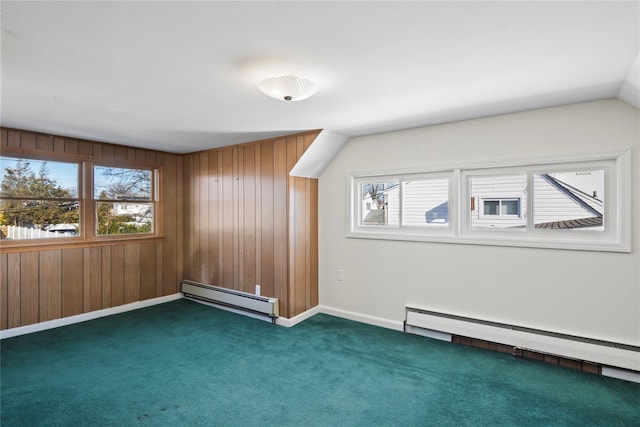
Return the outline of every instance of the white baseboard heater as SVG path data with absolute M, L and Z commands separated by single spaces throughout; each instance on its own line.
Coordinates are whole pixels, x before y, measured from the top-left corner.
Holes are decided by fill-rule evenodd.
M 279 307 L 277 298 L 273 298 L 261 296 L 234 290 L 186 280 L 182 282 L 181 290 L 186 298 L 202 301 L 242 311 L 256 315 L 269 317 L 274 325 L 279 315 Z
M 502 323 L 444 313 L 407 306 L 404 327 L 405 332 L 451 341 L 451 336 L 462 336 L 510 346 L 519 349 L 528 350 L 550 355 L 596 363 L 606 366 L 621 368 L 637 372 L 640 371 L 640 346 L 588 338 Z

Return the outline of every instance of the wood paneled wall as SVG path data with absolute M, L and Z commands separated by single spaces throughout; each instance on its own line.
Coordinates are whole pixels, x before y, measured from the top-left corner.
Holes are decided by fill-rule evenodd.
M 2 128 L 0 150 L 6 147 L 26 153 L 51 153 L 116 162 L 136 162 L 158 165 L 161 170 L 162 237 L 157 239 L 33 247 L 0 249 L 0 329 L 13 328 L 176 293 L 183 278 L 254 293 L 256 283 L 261 285 L 262 295 L 280 298 L 281 316 L 292 317 L 318 304 L 317 179 L 289 177 L 289 172 L 317 136 L 315 132 L 239 145 L 185 155 L 175 154 L 12 129 Z
M 161 211 L 162 237 L 156 239 L 64 245 L 53 244 L 41 249 L 37 247 L 15 248 L 2 248 L 0 255 L 0 329 L 6 329 L 93 311 L 179 292 L 179 284 L 183 277 L 182 238 L 182 218 L 183 214 L 182 195 L 182 155 L 17 130 L 2 128 L 0 150 L 7 147 L 26 153 L 51 153 L 116 162 L 134 162 L 152 164 L 160 167 Z
M 261 285 L 261 295 L 279 298 L 281 316 L 292 317 L 318 304 L 317 197 L 317 179 L 290 177 L 288 173 L 317 136 L 317 131 L 298 135 L 233 146 L 185 155 L 184 162 L 185 205 L 184 228 L 184 278 L 228 288 L 254 293 L 256 284 Z

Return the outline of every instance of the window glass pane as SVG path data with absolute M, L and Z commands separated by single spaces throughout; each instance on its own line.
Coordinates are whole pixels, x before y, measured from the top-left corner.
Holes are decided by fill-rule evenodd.
M 403 225 L 408 226 L 443 225 L 449 223 L 448 201 L 449 195 L 449 180 L 446 178 L 438 178 L 403 182 L 403 212 Z
M 470 208 L 470 226 L 478 228 L 521 228 L 526 227 L 526 219 L 523 213 L 526 212 L 526 194 L 527 178 L 526 174 L 470 176 L 469 183 L 471 197 Z
M 501 200 L 501 215 L 519 215 L 519 200 Z
M 94 198 L 99 199 L 142 201 L 151 201 L 151 193 L 152 171 L 143 169 L 136 169 L 96 166 L 94 168 Z
M 484 210 L 484 215 L 499 215 L 499 201 L 495 200 L 484 200 L 483 204 Z
M 97 235 L 115 235 L 141 233 L 149 233 L 153 232 L 153 203 L 107 202 L 96 202 L 97 220 Z
M 19 158 L 0 157 L 0 162 L 2 190 L 2 197 L 78 198 L 78 163 L 72 163 L 36 160 Z
M 36 160 L 20 158 L 0 157 L 1 196 L 0 201 L 0 238 L 14 240 L 37 239 L 74 236 L 79 235 L 79 210 L 78 189 L 79 165 L 75 163 Z
M 0 224 L 1 238 L 13 240 L 53 238 L 75 236 L 79 235 L 79 202 L 62 202 L 47 200 L 28 200 L 2 199 L 0 203 Z
M 605 176 L 604 170 L 588 170 L 575 172 L 559 172 L 534 174 L 533 179 L 534 188 L 533 197 L 533 204 L 534 226 L 539 229 L 571 229 L 604 230 Z
M 362 225 L 388 225 L 397 226 L 399 222 L 399 182 L 369 182 L 360 184 L 361 217 L 360 220 Z

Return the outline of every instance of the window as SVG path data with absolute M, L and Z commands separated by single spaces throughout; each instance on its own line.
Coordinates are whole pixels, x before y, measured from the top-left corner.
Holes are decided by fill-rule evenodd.
M 426 227 L 445 226 L 449 224 L 449 178 L 420 178 L 403 182 L 402 186 L 403 190 L 402 208 L 402 225 L 409 226 Z
M 351 175 L 352 206 L 349 221 L 348 237 L 427 241 L 457 243 L 629 252 L 630 248 L 630 150 L 622 153 L 583 156 L 570 159 L 550 159 L 533 163 L 515 161 L 510 165 L 472 165 L 435 172 L 421 172 L 397 174 L 355 174 Z
M 605 200 L 606 192 L 605 169 L 597 169 L 593 170 L 571 171 L 556 171 L 545 173 L 535 174 L 533 178 L 533 203 L 534 227 L 540 229 L 564 229 L 604 231 Z
M 156 214 L 158 207 L 155 184 L 156 169 L 150 168 L 128 168 L 96 165 L 89 161 L 74 161 L 2 156 L 0 160 L 2 193 L 0 199 L 0 236 L 6 243 L 10 241 L 23 242 L 27 241 L 50 242 L 42 239 L 59 238 L 87 241 L 129 235 L 154 235 L 156 228 Z M 82 182 L 89 183 L 90 191 L 83 191 Z
M 96 233 L 101 236 L 126 234 L 145 233 L 153 232 L 154 204 L 152 199 L 153 189 L 152 170 L 134 169 L 100 166 L 94 166 L 94 198 L 96 202 Z
M 483 215 L 486 216 L 517 217 L 520 217 L 520 198 L 516 199 L 499 199 L 495 200 L 487 199 L 482 199 L 483 207 Z
M 63 237 L 80 236 L 81 205 L 79 197 L 79 163 L 37 160 L 22 158 L 0 157 L 1 176 L 0 223 L 2 239 L 19 240 L 58 238 Z
M 369 234 L 370 238 L 380 235 L 410 235 L 431 234 L 435 235 L 450 232 L 449 208 L 450 210 L 451 173 L 439 173 L 430 173 L 408 174 L 400 176 L 386 176 L 354 178 L 352 209 L 358 219 L 357 224 L 353 227 L 357 233 Z
M 398 226 L 398 221 L 397 214 L 399 210 L 398 181 L 394 182 L 364 182 L 360 184 L 360 199 L 362 200 L 361 219 L 361 224 L 369 226 Z
M 470 210 L 470 227 L 485 228 L 504 228 L 521 227 L 526 225 L 526 219 L 522 212 L 526 207 L 526 199 L 527 176 L 523 174 L 511 174 L 507 175 L 470 176 L 469 182 L 471 197 L 473 201 Z

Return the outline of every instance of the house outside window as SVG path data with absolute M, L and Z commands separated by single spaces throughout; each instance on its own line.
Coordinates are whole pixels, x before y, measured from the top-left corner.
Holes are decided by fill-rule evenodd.
M 2 190 L 0 200 L 0 235 L 3 240 L 26 240 L 76 237 L 81 234 L 81 201 L 79 197 L 79 176 L 80 165 L 76 162 L 63 162 L 3 156 L 0 160 L 0 180 Z
M 435 170 L 415 168 L 395 174 L 353 173 L 350 178 L 351 205 L 348 218 L 347 237 L 456 243 L 630 252 L 631 150 L 622 152 L 578 155 L 571 157 L 539 160 L 533 164 L 525 160 L 502 161 L 498 164 L 463 165 L 456 168 Z M 379 199 L 367 193 L 373 185 L 380 186 Z
M 152 167 L 127 167 L 104 165 L 94 165 L 90 159 L 68 156 L 35 156 L 31 158 L 19 154 L 14 157 L 7 155 L 0 156 L 0 181 L 2 188 L 0 195 L 0 237 L 6 245 L 26 245 L 52 243 L 49 239 L 56 238 L 58 243 L 99 240 L 106 238 L 156 237 L 159 203 L 156 183 L 158 171 Z M 83 184 L 89 187 L 88 191 L 83 190 Z

